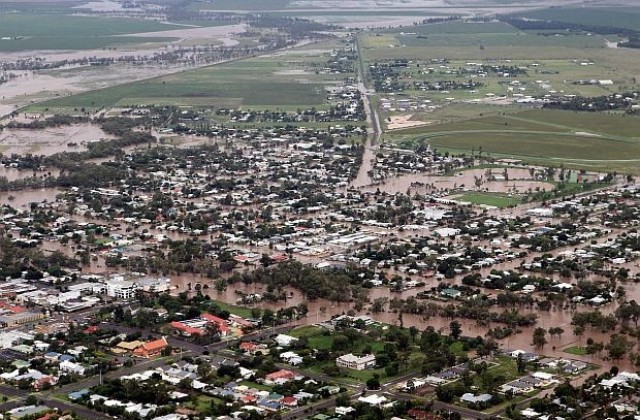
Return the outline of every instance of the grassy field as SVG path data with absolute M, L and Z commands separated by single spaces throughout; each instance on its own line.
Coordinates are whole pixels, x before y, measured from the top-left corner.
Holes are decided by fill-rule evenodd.
M 326 96 L 325 86 L 342 84 L 347 74 L 330 74 L 319 71 L 330 55 L 303 49 L 299 51 L 288 51 L 286 55 L 278 56 L 267 56 L 236 61 L 178 73 L 170 75 L 55 99 L 30 107 L 31 110 L 60 110 L 84 107 L 91 109 L 136 105 L 169 104 L 188 106 L 224 108 L 241 106 L 245 109 L 271 109 L 324 108 Z
M 640 118 L 621 114 L 589 113 L 576 113 L 567 111 L 531 110 L 512 114 L 485 116 L 393 131 L 385 134 L 385 139 L 409 147 L 421 142 L 429 143 L 433 147 L 455 151 L 478 151 L 481 146 L 483 152 L 499 157 L 512 157 L 534 162 L 559 165 L 563 164 L 586 169 L 609 170 L 637 173 L 640 152 Z
M 252 317 L 250 308 L 232 305 L 221 301 L 211 300 L 209 304 L 218 306 L 220 309 L 239 316 L 245 318 L 250 318 Z
M 171 42 L 174 38 L 160 37 L 143 37 L 121 36 L 130 34 L 162 31 L 183 28 L 177 25 L 168 25 L 153 21 L 145 20 L 88 17 L 57 14 L 56 16 L 25 13 L 19 14 L 0 14 L 0 50 L 9 52 L 33 50 L 80 50 L 113 47 L 129 44 L 151 42 Z
M 467 202 L 478 205 L 488 205 L 500 208 L 504 208 L 517 205 L 521 203 L 521 198 L 505 194 L 493 193 L 472 192 L 453 197 L 455 199 L 459 201 Z

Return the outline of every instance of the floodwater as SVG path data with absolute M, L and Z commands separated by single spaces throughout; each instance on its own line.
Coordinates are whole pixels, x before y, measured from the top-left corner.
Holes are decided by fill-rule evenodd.
M 63 193 L 62 190 L 55 188 L 42 188 L 44 189 L 39 189 L 5 192 L 0 193 L 0 205 L 5 204 L 21 210 L 28 209 L 30 203 L 35 202 L 41 203 L 42 202 L 54 202 L 57 195 Z
M 561 337 L 547 337 L 548 341 L 543 354 L 561 357 L 570 357 L 605 366 L 616 365 L 622 368 L 633 368 L 627 359 L 615 362 L 616 363 L 591 356 L 575 357 L 561 351 L 562 349 L 576 345 L 584 344 L 588 338 L 601 342 L 607 343 L 610 335 L 589 328 L 582 337 L 573 336 L 571 319 L 575 311 L 581 312 L 595 310 L 592 306 L 581 305 L 574 309 L 558 309 L 554 307 L 549 311 L 541 311 L 531 308 L 516 308 L 521 314 L 534 313 L 538 316 L 538 326 L 547 329 L 553 326 L 562 327 L 565 331 Z M 284 286 L 283 291 L 289 295 L 286 301 L 272 302 L 262 302 L 252 305 L 259 308 L 268 308 L 274 310 L 306 303 L 309 310 L 307 317 L 298 322 L 304 324 L 314 324 L 328 319 L 333 316 L 347 314 L 352 308 L 352 303 L 342 303 L 323 300 L 307 301 L 300 291 Z M 231 284 L 222 293 L 215 290 L 215 281 L 197 276 L 182 275 L 171 277 L 174 293 L 189 291 L 189 283 L 193 291 L 199 283 L 202 287 L 202 293 L 209 296 L 213 299 L 236 304 L 241 292 L 249 294 L 254 293 L 263 294 L 266 290 L 266 286 L 259 284 L 246 285 L 242 283 Z M 371 313 L 366 306 L 358 315 L 367 315 L 379 322 L 407 327 L 414 326 L 422 330 L 429 326 L 446 333 L 452 320 L 438 316 L 430 317 L 406 313 L 401 316 L 396 312 L 387 310 L 386 312 Z M 533 328 L 520 328 L 521 332 L 499 341 L 502 348 L 521 349 L 531 351 L 535 350 L 531 342 Z M 399 293 L 395 293 L 384 287 L 370 289 L 370 301 L 379 298 L 406 298 L 413 295 L 418 291 L 435 286 L 437 282 L 432 280 L 423 288 L 417 288 Z M 489 328 L 505 326 L 500 324 L 479 325 L 476 321 L 459 319 L 463 326 L 463 335 L 485 337 Z M 640 285 L 632 283 L 624 284 L 629 299 L 640 299 Z M 613 313 L 617 307 L 617 302 L 598 309 L 604 314 Z M 493 311 L 502 311 L 510 308 L 497 308 Z
M 529 170 L 524 168 L 507 168 L 509 181 L 501 178 L 503 169 L 494 169 L 491 174 L 499 178 L 495 180 L 487 180 L 486 169 L 473 169 L 461 171 L 453 176 L 446 176 L 430 175 L 426 173 L 406 174 L 388 178 L 382 183 L 372 184 L 366 172 L 359 172 L 358 177 L 354 182 L 357 187 L 366 185 L 365 190 L 370 191 L 380 190 L 391 194 L 398 193 L 403 193 L 410 189 L 420 193 L 444 192 L 460 188 L 472 191 L 485 191 L 505 193 L 513 192 L 520 193 L 536 189 L 549 191 L 554 188 L 553 184 L 532 179 Z M 478 177 L 483 179 L 480 187 L 475 187 L 475 181 Z M 364 159 L 370 158 L 365 151 Z
M 9 155 L 14 153 L 23 155 L 29 153 L 36 155 L 51 155 L 59 152 L 70 151 L 82 151 L 86 150 L 86 144 L 104 139 L 111 139 L 113 136 L 106 134 L 99 126 L 88 123 L 40 130 L 26 129 L 4 129 L 0 134 L 0 148 L 5 155 Z

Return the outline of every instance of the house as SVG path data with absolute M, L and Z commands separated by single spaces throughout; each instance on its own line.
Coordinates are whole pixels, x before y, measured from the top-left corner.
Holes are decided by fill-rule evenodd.
M 460 401 L 466 403 L 470 404 L 487 403 L 492 400 L 492 395 L 488 394 L 483 394 L 477 395 L 470 393 L 465 393 L 460 397 Z
M 85 368 L 81 365 L 72 361 L 66 360 L 61 362 L 60 361 L 59 367 L 61 372 L 74 373 L 83 376 L 85 373 Z
M 144 342 L 137 340 L 133 340 L 135 341 L 126 342 L 128 341 L 122 341 L 115 346 L 117 350 L 120 350 L 124 352 L 132 352 L 136 349 L 144 344 Z
M 85 396 L 91 393 L 90 389 L 85 388 L 78 391 L 70 393 L 66 396 L 72 401 L 76 401 L 81 399 Z
M 168 347 L 168 343 L 165 337 L 150 342 L 144 343 L 138 347 L 133 351 L 133 354 L 138 357 L 150 358 L 159 355 L 164 349 Z
M 271 373 L 265 376 L 265 383 L 285 383 L 289 381 L 294 379 L 297 375 L 293 372 L 288 370 L 280 370 Z
M 375 355 L 356 356 L 352 354 L 348 354 L 336 358 L 336 366 L 354 370 L 362 370 L 374 367 L 376 363 L 376 359 Z
M 296 353 L 294 352 L 289 351 L 281 354 L 280 355 L 280 359 L 292 365 L 293 366 L 297 366 L 303 363 L 303 358 Z
M 335 409 L 335 414 L 339 416 L 344 416 L 356 410 L 352 407 L 347 407 L 337 406 Z
M 371 406 L 380 406 L 387 402 L 387 398 L 383 396 L 380 396 L 376 394 L 370 394 L 370 395 L 358 397 L 358 401 L 367 404 Z
M 282 334 L 278 334 L 280 335 L 276 336 L 275 341 L 279 347 L 288 347 L 298 340 L 296 337 L 293 337 L 288 335 Z
M 203 329 L 190 326 L 178 321 L 174 321 L 170 324 L 173 329 L 178 331 L 182 336 L 189 337 L 199 335 L 204 335 L 205 331 Z
M 455 299 L 461 296 L 462 294 L 463 293 L 458 290 L 453 288 L 447 288 L 441 291 L 441 295 L 446 298 L 450 298 Z
M 213 315 L 205 313 L 200 316 L 203 320 L 209 321 L 208 322 L 216 325 L 220 334 L 220 336 L 225 337 L 230 336 L 232 332 L 228 325 L 227 321 L 223 319 Z
M 251 355 L 255 355 L 259 353 L 264 355 L 269 353 L 269 349 L 265 344 L 261 344 L 250 342 L 243 342 L 239 344 L 239 349 L 247 354 Z
M 288 407 L 295 407 L 298 405 L 298 401 L 295 397 L 291 396 L 284 396 L 280 401 L 283 406 Z

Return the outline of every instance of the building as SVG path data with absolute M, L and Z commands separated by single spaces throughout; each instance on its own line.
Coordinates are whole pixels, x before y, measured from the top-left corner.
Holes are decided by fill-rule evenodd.
M 168 343 L 165 337 L 160 338 L 160 339 L 142 344 L 133 351 L 133 354 L 138 357 L 150 358 L 159 355 L 164 349 L 168 347 Z
M 106 282 L 107 296 L 125 300 L 134 298 L 136 294 L 137 288 L 136 283 L 118 278 L 118 279 L 109 280 Z
M 376 363 L 376 359 L 375 355 L 356 356 L 352 354 L 348 354 L 336 358 L 336 366 L 354 370 L 362 370 L 374 367 Z
M 460 400 L 463 402 L 471 404 L 487 403 L 491 401 L 492 399 L 492 395 L 488 394 L 483 394 L 477 395 L 470 393 L 466 393 L 461 396 Z

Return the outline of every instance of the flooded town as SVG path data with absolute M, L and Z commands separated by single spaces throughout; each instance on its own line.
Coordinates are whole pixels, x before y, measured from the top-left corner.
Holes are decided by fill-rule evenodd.
M 483 38 L 472 54 L 500 54 L 491 47 L 509 45 L 498 37 L 539 37 L 568 47 L 617 54 L 634 61 L 635 25 L 607 27 L 584 16 L 555 21 L 543 14 L 575 11 L 561 0 L 532 8 L 522 2 L 508 7 L 501 2 L 408 2 L 395 11 L 396 2 L 276 1 L 263 10 L 256 1 L 107 1 L 35 2 L 28 7 L 0 1 L 0 419 L 300 419 L 559 420 L 640 418 L 640 185 L 635 151 L 638 96 L 630 80 L 608 82 L 611 72 L 597 60 L 547 58 L 538 46 L 541 59 L 489 55 L 485 64 L 452 51 L 452 58 L 430 58 L 431 48 L 444 55 L 443 37 Z M 556 73 L 580 78 L 587 68 L 594 82 L 563 82 L 566 90 L 554 90 Z M 613 32 L 624 34 L 622 53 L 610 47 Z M 386 27 L 385 13 L 403 29 Z M 66 21 L 86 38 L 67 33 Z M 529 76 L 553 81 L 515 81 Z

